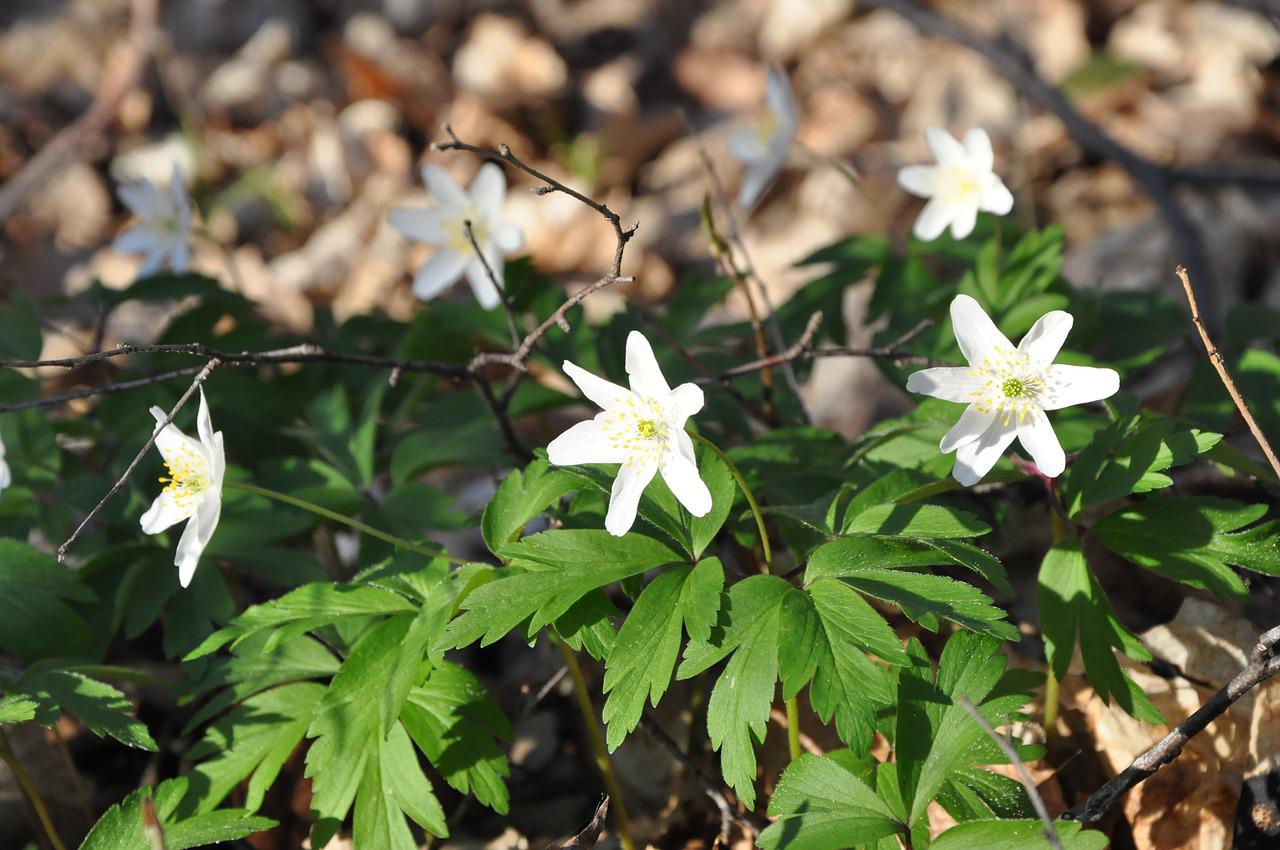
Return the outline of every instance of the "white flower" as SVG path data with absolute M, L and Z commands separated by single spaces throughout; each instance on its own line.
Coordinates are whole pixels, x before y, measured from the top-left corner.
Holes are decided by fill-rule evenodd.
M 0 491 L 10 486 L 12 482 L 11 470 L 5 458 L 6 450 L 2 439 L 0 439 Z
M 592 419 L 572 426 L 548 445 L 550 463 L 561 465 L 597 463 L 622 463 L 613 485 L 605 525 L 614 536 L 623 536 L 634 523 L 640 496 L 658 471 L 676 498 L 693 516 L 706 516 L 712 505 L 710 492 L 698 472 L 691 439 L 684 429 L 685 420 L 703 408 L 703 391 L 691 382 L 670 390 L 645 336 L 633 330 L 627 338 L 625 366 L 630 380 L 630 391 L 603 379 L 566 360 L 562 367 L 587 398 L 604 410 Z
M 791 145 L 795 139 L 798 123 L 798 108 L 785 74 L 778 68 L 771 66 L 768 70 L 766 85 L 767 111 L 755 126 L 737 130 L 727 139 L 730 152 L 747 166 L 739 187 L 738 204 L 742 209 L 751 209 L 785 162 Z
M 1007 214 L 1013 206 L 1013 197 L 993 169 L 993 154 L 990 139 L 984 130 L 977 128 L 969 130 L 962 145 L 946 131 L 936 127 L 928 127 L 925 132 L 926 141 L 937 161 L 937 166 L 912 165 L 902 168 L 898 174 L 898 183 L 912 194 L 930 199 L 915 222 L 913 231 L 917 238 L 927 241 L 935 240 L 949 224 L 953 237 L 962 240 L 972 232 L 979 211 L 1002 215 Z
M 112 246 L 115 251 L 122 253 L 145 253 L 145 258 L 138 275 L 144 277 L 153 274 L 161 268 L 167 258 L 173 271 L 180 274 L 185 273 L 188 267 L 190 254 L 189 243 L 192 227 L 192 210 L 180 168 L 175 162 L 167 192 L 161 189 L 144 177 L 135 183 L 123 184 L 117 189 L 120 199 L 140 220 L 117 236 Z
M 906 389 L 953 402 L 970 403 L 954 427 L 941 439 L 940 451 L 958 453 L 952 475 L 966 487 L 977 483 L 992 468 L 1016 436 L 1042 474 L 1053 479 L 1065 469 L 1065 455 L 1045 412 L 1110 397 L 1119 389 L 1119 375 L 1112 369 L 1052 364 L 1074 322 L 1071 314 L 1053 310 L 1040 318 L 1015 349 L 973 297 L 958 294 L 951 304 L 952 329 L 970 368 L 929 368 L 910 375 Z
M 220 517 L 225 461 L 222 432 L 214 433 L 206 400 L 202 388 L 197 424 L 199 440 L 188 437 L 171 423 L 160 430 L 159 424 L 165 420 L 166 412 L 155 405 L 149 410 L 157 422 L 158 433 L 154 444 L 162 455 L 169 475 L 159 480 L 168 484 L 141 518 L 141 529 L 148 534 L 160 533 L 179 522 L 189 520 L 177 545 L 175 564 L 179 569 L 180 584 L 184 587 L 189 585 L 203 551 L 211 539 Z
M 413 286 L 414 294 L 424 302 L 435 297 L 465 274 L 479 305 L 486 310 L 499 306 L 501 298 L 465 232 L 465 222 L 470 221 L 472 234 L 499 286 L 503 285 L 504 253 L 520 249 L 524 237 L 518 227 L 503 220 L 501 215 L 506 193 L 506 180 L 501 168 L 492 163 L 486 163 L 479 170 L 467 191 L 462 190 L 442 168 L 428 164 L 422 170 L 423 181 L 436 206 L 428 208 L 400 208 L 390 212 L 389 223 L 409 238 L 436 246 L 436 250 L 415 276 Z

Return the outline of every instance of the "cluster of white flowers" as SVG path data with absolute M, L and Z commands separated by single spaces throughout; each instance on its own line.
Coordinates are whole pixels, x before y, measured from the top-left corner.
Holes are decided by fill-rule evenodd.
M 1118 373 L 1109 369 L 1053 364 L 1073 322 L 1063 310 L 1046 313 L 1015 348 L 973 298 L 959 294 L 950 305 L 953 330 L 968 367 L 927 368 L 908 377 L 907 390 L 969 405 L 940 443 L 942 453 L 956 452 L 953 476 L 967 487 L 983 479 L 1016 437 L 1045 477 L 1062 474 L 1067 459 L 1045 412 L 1109 397 L 1118 390 Z M 553 465 L 619 464 L 605 519 L 606 530 L 620 537 L 633 526 L 643 491 L 659 473 L 679 502 L 694 516 L 706 515 L 713 499 L 699 472 L 686 421 L 704 407 L 703 391 L 691 382 L 670 388 L 645 337 L 634 330 L 627 339 L 625 364 L 630 389 L 608 382 L 565 360 L 563 370 L 601 413 L 568 429 L 547 446 Z M 505 255 L 522 247 L 523 233 L 501 216 L 507 188 L 503 171 L 492 162 L 481 167 L 466 191 L 436 165 L 425 165 L 421 176 L 434 207 L 392 210 L 389 222 L 407 237 L 436 247 L 414 278 L 413 290 L 420 299 L 428 301 L 465 276 L 479 305 L 488 310 L 501 304 Z M 187 520 L 175 557 L 181 585 L 188 586 L 220 517 L 225 459 L 221 432 L 214 433 L 203 388 L 197 422 L 199 439 L 190 438 L 173 425 L 157 426 L 156 444 L 167 466 L 166 486 L 141 519 L 142 531 L 154 535 Z M 982 129 L 969 130 L 962 143 L 941 129 L 931 127 L 924 134 L 938 164 L 905 166 L 898 174 L 899 184 L 912 193 L 929 199 L 912 230 L 919 239 L 934 240 L 949 226 L 955 239 L 971 234 L 979 212 L 1009 213 L 1014 199 L 994 170 L 991 142 Z M 140 219 L 114 241 L 116 250 L 145 254 L 141 275 L 153 273 L 166 262 L 178 273 L 187 268 L 193 212 L 180 171 L 176 166 L 167 193 L 146 180 L 119 188 L 121 199 Z M 767 77 L 767 114 L 759 126 L 733 134 L 729 149 L 747 164 L 737 201 L 746 210 L 755 204 L 783 164 L 798 129 L 798 111 L 785 75 L 772 67 Z M 9 484 L 10 474 L 0 442 L 0 489 Z M 161 424 L 166 414 L 155 406 L 151 412 Z

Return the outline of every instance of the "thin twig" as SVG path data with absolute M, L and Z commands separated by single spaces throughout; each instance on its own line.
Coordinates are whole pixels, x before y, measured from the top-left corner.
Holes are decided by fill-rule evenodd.
M 1280 625 L 1262 634 L 1250 654 L 1249 660 L 1244 669 L 1200 707 L 1195 713 L 1179 724 L 1162 739 L 1136 758 L 1130 766 L 1064 815 L 1063 819 L 1075 820 L 1087 825 L 1100 820 L 1122 795 L 1154 774 L 1162 767 L 1178 757 L 1186 743 L 1232 706 L 1239 699 L 1259 684 L 1280 672 L 1280 659 L 1273 654 L 1280 641 Z
M 93 507 L 64 542 L 58 547 L 57 558 L 60 562 L 65 560 L 67 550 L 74 542 L 82 531 L 103 507 L 122 487 L 154 443 L 160 432 L 171 423 L 173 419 L 198 388 L 221 363 L 217 358 L 210 360 L 196 375 L 191 384 L 168 413 L 162 422 L 158 423 L 142 447 L 121 475 L 107 492 Z
M 1216 328 L 1220 316 L 1203 241 L 1199 232 L 1179 203 L 1172 184 L 1179 170 L 1162 167 L 1125 146 L 1096 124 L 1083 116 L 1067 97 L 1038 74 L 1025 50 L 1007 39 L 993 41 L 913 0 L 864 0 L 860 8 L 884 8 L 913 23 L 921 31 L 942 37 L 968 48 L 983 57 L 1026 97 L 1057 117 L 1075 142 L 1093 154 L 1113 161 L 1125 170 L 1152 200 L 1197 278 L 1205 283 L 1205 303 L 1210 325 Z M 1193 168 L 1180 174 L 1187 179 L 1196 173 Z
M 19 411 L 27 409 L 61 405 L 69 401 L 85 398 L 122 392 L 166 382 L 175 378 L 192 376 L 203 367 L 195 366 L 155 374 L 134 379 L 93 387 L 89 387 L 60 394 L 27 401 L 0 405 L 0 413 Z
M 698 379 L 699 384 L 728 380 L 779 363 L 827 357 L 859 357 L 887 359 L 899 364 L 919 364 L 937 366 L 946 364 L 923 355 L 903 353 L 900 349 L 933 324 L 932 320 L 924 320 L 887 346 L 871 348 L 837 347 L 814 349 L 808 347 L 822 314 L 816 313 L 803 335 L 794 344 L 778 354 L 760 360 L 752 361 L 724 371 L 705 379 Z
M 511 301 L 475 237 L 471 220 L 463 220 L 463 232 L 485 271 L 487 278 L 496 290 L 507 317 L 513 347 L 518 345 L 521 338 L 518 319 Z
M 66 161 L 78 155 L 86 143 L 113 120 L 123 99 L 138 78 L 151 52 L 158 15 L 159 0 L 132 0 L 130 28 L 123 41 L 108 58 L 99 76 L 99 83 L 90 106 L 81 116 L 58 132 L 12 177 L 0 189 L 0 222 L 5 221 L 19 209 L 26 198 L 46 181 L 60 171 Z
M 1063 850 L 1061 843 L 1051 817 L 1034 781 L 1012 743 L 1000 735 L 965 695 L 959 695 L 955 702 L 962 707 L 1001 750 L 1016 770 L 1019 780 L 1026 790 L 1033 806 L 1044 827 L 1043 832 L 1045 839 L 1054 850 Z
M 614 259 L 610 273 L 613 278 L 621 278 L 621 266 L 625 247 L 634 234 L 638 225 L 624 227 L 619 216 L 603 203 L 595 200 L 540 171 L 512 154 L 509 147 L 503 143 L 496 151 L 462 142 L 449 125 L 444 124 L 443 129 L 450 141 L 434 143 L 433 148 L 439 151 L 459 150 L 469 152 L 492 161 L 505 163 L 521 170 L 545 184 L 534 190 L 537 194 L 547 194 L 551 192 L 560 192 L 573 198 L 597 212 L 612 226 L 617 242 Z
M 1200 314 L 1194 290 L 1187 269 L 1179 265 L 1175 271 L 1182 283 L 1189 305 L 1192 319 L 1198 331 L 1211 362 L 1234 403 L 1277 476 L 1280 477 L 1280 461 L 1251 413 L 1245 400 L 1237 388 L 1226 367 L 1223 357 L 1212 341 Z

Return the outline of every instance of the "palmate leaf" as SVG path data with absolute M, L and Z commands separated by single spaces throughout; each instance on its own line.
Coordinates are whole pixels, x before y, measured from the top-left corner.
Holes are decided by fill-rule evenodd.
M 546 460 L 535 460 L 522 470 L 513 470 L 503 481 L 483 512 L 481 529 L 484 540 L 491 552 L 497 553 L 500 548 L 515 542 L 519 534 L 531 520 L 560 498 L 580 485 L 580 478 L 570 472 L 552 469 Z
M 1280 575 L 1280 523 L 1269 521 L 1239 532 L 1268 513 L 1266 505 L 1249 505 L 1229 500 L 1205 497 L 1148 500 L 1128 506 L 1105 516 L 1094 525 L 1093 532 L 1108 548 L 1130 561 L 1165 576 L 1212 592 L 1221 597 L 1244 598 L 1247 589 L 1230 566 L 1241 567 L 1269 575 Z
M 1044 557 L 1039 574 L 1039 602 L 1042 633 L 1052 675 L 1061 680 L 1066 676 L 1078 636 L 1086 672 L 1095 691 L 1106 704 L 1113 699 L 1131 715 L 1150 723 L 1162 723 L 1161 715 L 1142 690 L 1124 671 L 1113 654 L 1118 650 L 1139 661 L 1150 661 L 1151 655 L 1141 642 L 1119 622 L 1106 595 L 1089 570 L 1079 538 L 1073 537 L 1055 544 Z
M 684 562 L 684 557 L 660 541 L 634 532 L 618 538 L 601 529 L 548 530 L 501 549 L 501 555 L 511 558 L 511 567 L 496 573 L 494 580 L 476 588 L 462 600 L 463 613 L 451 622 L 445 634 L 445 647 L 458 648 L 480 639 L 482 645 L 491 644 L 528 618 L 527 636 L 560 618 L 578 600 L 595 589 L 663 565 Z
M 31 702 L 35 706 L 34 719 L 43 725 L 52 726 L 63 710 L 72 715 L 97 735 L 116 739 L 126 745 L 155 752 L 158 748 L 144 724 L 133 715 L 133 707 L 121 691 L 111 685 L 91 677 L 74 665 L 58 665 L 54 662 L 44 662 L 28 669 L 14 679 L 3 678 L 4 689 L 8 696 Z
M 612 752 L 637 725 L 647 700 L 655 707 L 670 683 L 681 642 L 682 624 L 693 639 L 707 640 L 718 614 L 724 581 L 723 568 L 718 559 L 709 558 L 692 567 L 682 567 L 662 574 L 648 584 L 638 598 L 619 633 L 615 649 L 607 658 L 604 691 L 608 694 L 602 715 L 607 727 L 607 745 Z
M 162 782 L 154 791 L 155 810 L 163 830 L 168 850 L 179 850 L 234 841 L 276 826 L 276 822 L 267 818 L 255 816 L 245 809 L 224 809 L 186 817 L 178 813 L 178 804 L 187 793 L 188 779 L 183 777 Z M 80 850 L 152 850 L 153 846 L 144 833 L 141 814 L 142 798 L 152 796 L 152 788 L 146 787 L 137 790 L 109 809 L 95 825 L 80 846 Z
M 769 803 L 768 814 L 776 820 L 759 835 L 758 846 L 763 850 L 839 850 L 853 846 L 872 845 L 881 839 L 903 831 L 904 827 L 872 788 L 831 758 L 803 754 L 786 768 Z

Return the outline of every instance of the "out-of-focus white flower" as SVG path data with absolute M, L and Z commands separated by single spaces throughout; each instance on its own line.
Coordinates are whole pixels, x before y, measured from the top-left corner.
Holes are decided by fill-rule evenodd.
M 911 194 L 929 199 L 914 225 L 913 232 L 921 240 L 930 241 L 937 238 L 949 224 L 953 238 L 963 239 L 972 232 L 979 211 L 1002 215 L 1008 214 L 1013 204 L 1013 197 L 993 169 L 993 153 L 990 139 L 985 131 L 979 128 L 969 130 L 962 144 L 944 130 L 930 126 L 925 132 L 926 141 L 937 161 L 935 166 L 915 165 L 903 167 L 898 174 L 898 183 Z
M 415 275 L 413 286 L 415 296 L 425 301 L 435 297 L 465 274 L 479 305 L 486 310 L 501 304 L 501 294 L 483 267 L 486 261 L 500 287 L 503 283 L 505 253 L 520 249 L 524 236 L 518 227 L 502 220 L 502 207 L 506 194 L 506 180 L 501 168 L 492 163 L 486 163 L 479 170 L 466 192 L 442 169 L 429 163 L 422 168 L 423 182 L 436 205 L 429 208 L 398 208 L 389 215 L 391 225 L 411 239 L 433 245 L 437 249 Z M 469 220 L 474 240 L 484 257 L 483 263 L 466 235 L 466 224 Z
M 10 468 L 5 458 L 6 450 L 2 439 L 0 439 L 0 491 L 10 486 L 12 482 L 12 477 Z
M 798 124 L 798 108 L 786 76 L 779 68 L 772 66 L 768 70 L 766 85 L 766 112 L 754 126 L 740 129 L 729 136 L 728 145 L 730 152 L 747 166 L 740 184 L 737 202 L 742 209 L 751 209 L 785 163 L 790 148 L 795 138 Z
M 190 251 L 189 244 L 192 228 L 192 209 L 180 167 L 174 162 L 167 192 L 144 177 L 136 182 L 119 185 L 118 197 L 140 220 L 118 235 L 112 246 L 115 251 L 122 253 L 143 253 L 145 257 L 139 272 L 140 277 L 151 275 L 160 269 L 167 259 L 173 271 L 180 274 L 185 273 L 189 265 Z
M 623 536 L 633 525 L 642 492 L 658 471 L 676 498 L 693 516 L 705 516 L 712 506 L 711 496 L 698 471 L 691 439 L 684 429 L 687 418 L 701 410 L 704 402 L 702 389 L 689 382 L 671 390 L 662 373 L 646 338 L 633 330 L 626 341 L 626 366 L 631 390 L 604 380 L 565 360 L 563 369 L 588 399 L 603 409 L 592 419 L 572 426 L 548 445 L 548 456 L 552 464 L 621 463 L 612 488 L 605 526 L 615 536 Z
M 970 405 L 940 442 L 940 451 L 958 453 L 952 475 L 966 487 L 983 479 L 1016 436 L 1042 474 L 1053 479 L 1065 470 L 1065 455 L 1045 412 L 1113 396 L 1119 386 L 1119 374 L 1113 369 L 1052 364 L 1073 325 L 1073 316 L 1063 311 L 1051 311 L 1039 319 L 1016 348 L 1003 335 L 975 299 L 960 294 L 952 301 L 951 314 L 955 337 L 970 367 L 928 368 L 908 377 L 907 390 Z
M 202 388 L 197 424 L 199 440 L 188 437 L 172 423 L 160 428 L 167 415 L 160 407 L 152 406 L 149 411 L 157 421 L 156 446 L 164 460 L 169 476 L 159 479 L 167 485 L 140 519 L 142 530 L 148 534 L 157 534 L 184 520 L 189 520 L 177 545 L 175 559 L 181 587 L 188 586 L 195 572 L 200 556 L 212 537 L 220 517 L 225 461 L 222 432 L 214 432 L 205 395 Z

